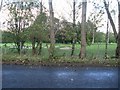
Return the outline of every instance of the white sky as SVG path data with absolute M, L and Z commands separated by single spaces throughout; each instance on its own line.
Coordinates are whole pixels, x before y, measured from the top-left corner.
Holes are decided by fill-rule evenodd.
M 70 18 L 70 14 L 72 14 L 72 5 L 73 1 L 74 0 L 53 0 L 53 5 L 54 13 L 55 17 L 60 18 L 64 17 L 66 19 L 71 22 L 72 22 L 72 15 L 71 16 Z M 0 24 L 6 21 L 7 18 L 8 20 L 8 11 L 3 9 L 0 13 Z M 93 12 L 94 7 L 93 9 L 93 4 L 89 3 L 87 5 L 87 19 L 88 17 L 89 16 L 91 12 Z M 105 25 L 101 28 L 99 28 L 100 31 L 107 32 L 105 31 L 106 29 L 106 25 L 105 21 L 107 20 L 107 15 L 106 13 L 103 17 L 103 21 L 101 22 Z M 116 0 L 113 0 L 111 5 L 110 6 L 110 10 L 115 9 L 117 12 L 117 5 Z M 118 19 L 117 15 L 118 15 L 116 12 L 116 16 L 112 15 L 115 23 L 116 25 L 116 29 L 118 26 L 117 17 Z M 41 0 L 43 1 L 43 5 L 48 9 L 49 9 L 48 2 L 48 0 Z M 79 10 L 78 15 L 79 13 L 79 17 L 78 17 L 77 21 L 81 21 L 81 10 Z M 103 5 L 103 4 L 102 0 L 94 0 L 96 2 L 102 5 Z M 75 0 L 77 1 L 77 5 L 76 6 L 80 3 L 81 3 L 82 0 Z M 6 26 L 0 25 L 0 28 L 6 28 Z M 88 0 L 91 1 L 92 1 L 92 0 Z M 110 31 L 112 31 L 111 29 Z M 1 3 L 1 0 L 0 1 Z

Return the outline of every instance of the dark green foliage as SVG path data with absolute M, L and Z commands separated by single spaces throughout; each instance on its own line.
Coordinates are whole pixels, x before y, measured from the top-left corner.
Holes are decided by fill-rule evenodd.
M 37 54 L 35 53 L 40 54 L 41 53 L 42 47 L 42 42 L 44 41 L 48 41 L 48 32 L 47 21 L 47 17 L 45 13 L 42 13 L 38 15 L 35 20 L 33 24 L 26 29 L 24 33 L 24 37 L 26 34 L 27 41 L 30 41 L 32 44 L 32 49 L 33 51 L 32 50 L 33 54 L 35 54 Z
M 14 34 L 8 31 L 3 31 L 2 34 L 2 43 L 13 43 L 14 41 Z
M 72 23 L 70 23 L 66 21 L 65 20 L 63 24 L 64 28 L 63 28 L 57 32 L 56 37 L 56 42 L 59 43 L 67 43 L 65 44 L 70 43 L 72 42 L 72 38 L 75 37 L 76 41 L 76 42 L 80 43 L 81 41 L 81 31 L 80 33 L 81 29 L 81 23 L 78 22 L 74 30 L 72 27 Z M 97 31 L 96 32 L 97 28 L 95 24 L 93 24 L 89 19 L 86 24 L 86 33 L 87 37 L 86 38 L 87 40 L 87 44 L 90 45 L 92 44 L 93 34 L 93 30 L 95 35 L 96 36 L 94 36 L 96 44 L 98 42 L 105 42 L 105 34 L 102 32 Z M 110 40 L 114 41 L 114 37 L 110 36 Z
M 109 33 L 109 43 L 116 43 L 115 36 L 114 38 L 114 33 Z
M 63 28 L 57 32 L 56 37 L 56 42 L 59 43 L 72 43 L 72 38 L 74 38 L 76 42 L 77 40 L 77 27 L 76 27 L 73 29 L 72 23 L 68 22 L 67 22 L 65 19 L 62 23 Z
M 71 41 L 71 36 L 69 35 L 72 30 L 72 26 L 71 25 L 67 23 L 68 22 L 64 20 L 63 23 L 63 28 L 57 32 L 56 37 L 56 42 L 61 43 L 70 43 Z
M 48 30 L 46 22 L 47 22 L 47 17 L 45 13 L 41 13 L 43 14 L 38 15 L 33 24 L 29 27 L 28 27 L 24 33 L 24 35 L 27 35 L 26 39 L 27 37 L 29 41 L 32 41 L 34 37 L 35 38 L 37 42 L 38 40 L 43 41 L 47 41 L 48 39 Z
M 105 42 L 105 33 L 101 32 L 96 32 L 95 36 L 95 40 L 96 44 L 97 42 L 101 43 Z

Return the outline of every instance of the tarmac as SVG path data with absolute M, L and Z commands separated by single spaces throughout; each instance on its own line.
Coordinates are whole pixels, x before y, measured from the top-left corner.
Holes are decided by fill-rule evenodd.
M 32 66 L 14 65 L 3 65 L 2 68 L 2 88 L 118 88 L 119 85 L 118 80 L 119 82 L 118 73 L 118 68 L 116 67 L 50 67 L 36 66 Z

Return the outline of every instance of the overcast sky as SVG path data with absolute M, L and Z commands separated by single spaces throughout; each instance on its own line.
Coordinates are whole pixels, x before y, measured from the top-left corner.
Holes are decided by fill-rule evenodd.
M 72 22 L 72 6 L 73 0 L 53 0 L 53 6 L 55 17 L 60 18 L 60 19 L 63 18 L 67 19 L 68 21 Z M 91 3 L 93 0 L 89 0 L 87 4 L 87 18 L 91 15 L 89 14 L 95 10 L 92 3 Z M 2 10 L 0 13 L 0 21 L 1 23 L 5 21 L 6 21 L 6 20 L 8 17 L 8 11 L 6 10 Z M 99 28 L 100 31 L 106 32 L 105 30 L 106 26 L 105 22 L 107 20 L 107 16 L 106 13 L 103 17 L 103 19 L 104 20 L 101 22 L 105 24 L 102 28 Z M 110 0 L 112 1 L 112 4 L 110 6 L 110 10 L 114 9 L 117 10 L 116 5 L 117 5 L 116 0 L 112 0 L 114 1 Z M 48 9 L 49 9 L 48 2 L 48 0 L 41 0 L 43 1 L 43 5 Z M 79 10 L 78 13 L 79 17 L 78 17 L 76 22 L 79 21 L 81 21 L 81 10 Z M 117 14 L 116 12 L 116 16 L 114 16 L 112 15 L 114 20 L 116 24 L 116 28 L 118 27 L 117 22 Z M 96 2 L 102 5 L 103 5 L 103 4 L 102 0 L 94 0 Z M 80 4 L 82 0 L 76 0 L 77 4 L 76 3 L 76 7 Z M 5 26 L 1 25 L 2 28 Z M 9 0 L 5 0 L 7 1 Z

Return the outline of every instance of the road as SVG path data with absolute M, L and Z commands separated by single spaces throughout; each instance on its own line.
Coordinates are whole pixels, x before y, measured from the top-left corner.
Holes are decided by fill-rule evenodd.
M 118 68 L 108 67 L 49 67 L 35 66 L 31 66 L 13 65 L 3 65 L 2 70 L 2 74 L 3 76 L 2 81 L 3 88 L 117 88 L 118 86 Z

